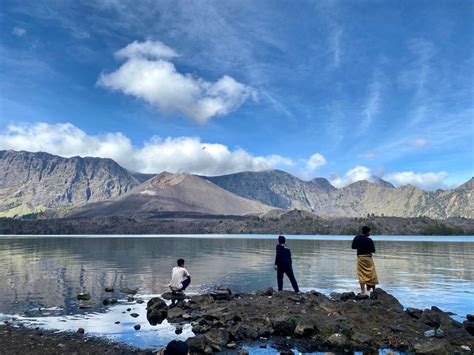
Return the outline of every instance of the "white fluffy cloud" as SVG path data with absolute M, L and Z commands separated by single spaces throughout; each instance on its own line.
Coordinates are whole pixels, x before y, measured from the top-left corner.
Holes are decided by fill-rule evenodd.
M 448 176 L 448 175 L 445 171 L 439 172 L 417 173 L 410 171 L 405 172 L 398 172 L 387 174 L 382 177 L 381 178 L 392 183 L 396 186 L 401 186 L 410 184 L 423 189 L 431 189 L 443 186 L 443 183 Z M 377 179 L 369 168 L 364 166 L 356 166 L 348 171 L 341 177 L 337 177 L 330 180 L 335 187 L 341 188 L 357 181 L 365 180 L 373 182 Z
M 346 172 L 344 176 L 335 178 L 330 180 L 334 187 L 340 188 L 348 185 L 357 181 L 366 180 L 372 180 L 372 174 L 369 168 L 362 166 L 357 166 Z
M 49 153 L 67 157 L 76 156 L 89 156 L 111 158 L 128 169 L 145 173 L 156 173 L 167 171 L 176 173 L 181 172 L 208 175 L 217 175 L 245 171 L 256 171 L 270 169 L 279 166 L 289 166 L 294 164 L 291 159 L 277 155 L 261 156 L 254 156 L 240 148 L 233 150 L 222 144 L 200 142 L 199 138 L 194 137 L 160 138 L 156 136 L 145 142 L 142 147 L 135 147 L 129 139 L 121 133 L 108 133 L 100 135 L 89 135 L 80 129 L 69 123 L 57 124 L 38 123 L 27 126 L 10 125 L 5 131 L 0 133 L 0 149 L 6 149 L 36 151 L 44 151 Z
M 448 173 L 443 171 L 435 173 L 434 172 L 422 173 L 416 173 L 412 171 L 408 171 L 404 172 L 400 172 L 396 173 L 388 174 L 385 178 L 396 185 L 413 185 L 422 188 L 430 189 L 436 187 L 440 187 L 445 179 L 448 177 Z
M 306 163 L 306 167 L 310 172 L 314 171 L 318 168 L 325 165 L 327 162 L 324 156 L 319 153 L 315 153 L 308 159 Z
M 240 106 L 250 97 L 256 99 L 256 93 L 252 88 L 237 81 L 229 76 L 225 75 L 215 82 L 210 82 L 190 74 L 183 74 L 178 71 L 170 59 L 179 55 L 175 51 L 161 42 L 148 40 L 144 42 L 133 42 L 115 53 L 117 57 L 126 59 L 125 63 L 112 73 L 102 73 L 97 82 L 99 86 L 139 98 L 169 114 L 179 112 L 200 123 L 204 123 L 214 116 L 223 116 L 235 110 Z

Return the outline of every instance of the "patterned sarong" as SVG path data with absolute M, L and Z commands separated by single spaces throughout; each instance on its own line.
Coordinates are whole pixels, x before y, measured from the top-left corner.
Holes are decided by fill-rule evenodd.
M 374 285 L 378 285 L 378 280 L 377 275 L 372 257 L 367 255 L 357 255 L 357 271 L 360 284 Z

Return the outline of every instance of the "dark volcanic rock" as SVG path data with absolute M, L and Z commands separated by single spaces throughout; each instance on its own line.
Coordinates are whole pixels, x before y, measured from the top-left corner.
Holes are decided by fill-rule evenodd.
M 238 344 L 260 339 L 271 339 L 279 349 L 288 349 L 301 347 L 301 351 L 325 351 L 333 349 L 338 351 L 357 350 L 368 350 L 375 351 L 381 348 L 390 348 L 408 352 L 424 352 L 437 351 L 466 353 L 467 349 L 474 349 L 474 339 L 465 329 L 471 325 L 467 319 L 464 326 L 454 320 L 446 313 L 435 307 L 424 311 L 410 309 L 405 312 L 398 300 L 381 289 L 376 289 L 377 299 L 367 299 L 355 302 L 351 300 L 354 294 L 344 292 L 344 297 L 335 297 L 339 300 L 332 300 L 324 295 L 314 291 L 296 295 L 290 291 L 274 292 L 271 297 L 264 291 L 234 295 L 227 299 L 214 299 L 213 294 L 194 296 L 187 302 L 178 305 L 168 311 L 168 321 L 192 322 L 192 330 L 198 336 L 187 339 L 194 352 L 206 352 L 225 351 L 229 343 Z M 425 337 L 425 332 L 435 329 L 433 338 Z M 434 327 L 429 324 L 438 325 Z
M 161 324 L 164 319 L 168 316 L 168 307 L 164 301 L 160 298 L 156 297 L 149 300 L 147 304 L 147 319 L 151 325 Z

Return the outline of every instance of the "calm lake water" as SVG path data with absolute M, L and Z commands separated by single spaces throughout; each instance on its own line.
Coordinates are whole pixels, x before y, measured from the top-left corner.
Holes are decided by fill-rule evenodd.
M 276 241 L 274 236 L 220 236 L 182 236 L 73 237 L 30 237 L 10 236 L 0 237 L 0 312 L 3 318 L 15 317 L 29 324 L 64 330 L 74 330 L 83 326 L 88 334 L 108 336 L 120 341 L 142 347 L 161 346 L 173 338 L 184 339 L 193 334 L 187 326 L 181 335 L 176 335 L 174 326 L 166 322 L 154 328 L 146 322 L 146 304 L 128 303 L 125 295 L 118 293 L 113 294 L 120 299 L 119 304 L 109 307 L 102 306 L 102 299 L 112 296 L 104 292 L 105 286 L 139 288 L 138 297 L 144 300 L 167 291 L 171 269 L 179 257 L 186 259 L 186 267 L 193 277 L 188 293 L 200 293 L 218 286 L 227 286 L 236 291 L 251 291 L 276 286 L 276 277 L 273 266 Z M 393 294 L 406 306 L 424 308 L 434 305 L 451 312 L 459 319 L 474 311 L 474 237 L 395 237 L 373 236 L 377 251 L 374 258 L 381 287 Z M 355 266 L 356 256 L 351 247 L 351 236 L 289 236 L 288 245 L 292 251 L 295 274 L 303 292 L 312 289 L 328 294 L 333 291 L 358 291 L 358 284 Z M 91 309 L 79 309 L 76 294 L 83 291 L 89 292 L 95 304 Z M 135 319 L 130 317 L 127 307 L 140 315 Z M 143 327 L 138 333 L 132 329 L 136 323 Z M 285 279 L 285 289 L 290 283 Z

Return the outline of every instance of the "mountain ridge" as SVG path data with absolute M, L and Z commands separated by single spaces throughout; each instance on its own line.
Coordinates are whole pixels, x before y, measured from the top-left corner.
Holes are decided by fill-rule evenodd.
M 303 210 L 323 216 L 339 216 L 358 217 L 370 214 L 401 217 L 412 217 L 425 216 L 437 219 L 456 217 L 474 218 L 473 197 L 474 177 L 454 189 L 446 190 L 426 191 L 410 185 L 396 187 L 380 178 L 372 177 L 370 181 L 358 181 L 342 188 L 336 188 L 327 179 L 319 177 L 306 181 L 281 170 L 267 170 L 257 172 L 250 171 L 211 177 L 184 174 L 190 178 L 194 176 L 212 183 L 229 193 L 274 208 Z M 11 217 L 40 212 L 51 209 L 68 209 L 92 203 L 116 199 L 137 188 L 142 189 L 156 174 L 143 174 L 127 170 L 110 158 L 78 157 L 65 158 L 43 152 L 35 152 L 4 150 L 0 153 L 0 217 Z M 193 209 L 192 212 L 210 212 Z M 185 194 L 191 201 L 193 196 Z M 209 196 L 202 195 L 204 201 Z M 219 202 L 222 208 L 228 208 Z

